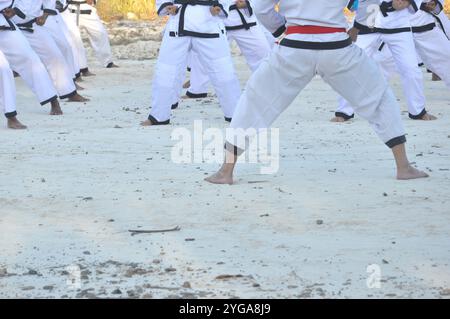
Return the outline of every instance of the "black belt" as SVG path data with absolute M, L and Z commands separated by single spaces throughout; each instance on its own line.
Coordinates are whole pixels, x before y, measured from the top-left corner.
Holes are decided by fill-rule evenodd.
M 258 24 L 255 22 L 250 22 L 252 23 L 247 23 L 242 25 L 234 26 L 227 26 L 224 28 L 228 31 L 231 31 L 244 29 L 248 30 L 252 27 L 256 26 Z
M 359 30 L 359 34 L 362 35 L 377 33 L 379 33 L 378 32 L 376 28 L 370 28 L 367 26 L 361 24 L 355 21 L 354 23 L 354 27 Z
M 332 50 L 343 49 L 353 44 L 351 38 L 342 41 L 328 42 L 312 42 L 293 40 L 284 38 L 280 43 L 280 45 L 292 48 L 300 49 L 313 50 Z
M 403 28 L 388 29 L 380 28 L 376 28 L 377 32 L 384 34 L 395 34 L 400 33 L 411 32 L 412 30 L 412 28 L 410 27 L 407 27 Z
M 87 4 L 87 1 L 76 1 L 70 0 L 66 3 L 68 4 L 72 4 L 76 5 Z
M 84 10 L 80 10 L 80 14 L 86 15 L 90 15 L 92 12 L 92 10 L 88 9 Z M 70 9 L 70 12 L 73 13 L 78 13 L 78 10 L 72 9 Z
M 436 23 L 430 23 L 430 24 L 418 27 L 412 27 L 412 32 L 415 33 L 420 33 L 429 31 L 433 30 L 436 26 Z
M 17 26 L 20 30 L 32 33 L 34 32 L 33 27 L 34 23 L 36 22 L 36 18 L 34 19 L 29 21 L 25 23 L 19 24 L 17 24 Z
M 69 6 L 69 4 L 67 4 L 64 6 L 61 1 L 56 1 L 56 9 L 61 13 L 66 11 Z
M 58 14 L 56 10 L 48 9 L 43 9 L 43 12 L 49 14 L 47 15 L 56 16 Z

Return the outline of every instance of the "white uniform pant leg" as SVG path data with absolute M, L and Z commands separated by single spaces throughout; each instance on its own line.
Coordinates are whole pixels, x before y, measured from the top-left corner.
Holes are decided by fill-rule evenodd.
M 27 40 L 21 31 L 15 30 L 17 31 L 0 31 L 0 49 L 6 57 L 12 69 L 19 74 L 24 81 L 36 96 L 41 104 L 42 105 L 46 104 L 57 98 L 57 94 L 47 70 L 38 56 L 32 48 Z
M 191 51 L 190 56 L 190 67 L 191 71 L 190 74 L 190 86 L 186 93 L 187 96 L 191 98 L 203 98 L 207 96 L 208 90 L 209 79 L 208 74 L 206 70 L 200 62 L 199 58 L 197 53 Z
M 426 67 L 442 79 L 448 88 L 450 88 L 450 43 L 441 29 L 435 28 L 433 30 L 421 33 L 414 33 L 414 40 L 418 54 L 420 55 Z
M 320 53 L 318 72 L 327 83 L 336 91 L 354 106 L 356 114 L 368 120 L 379 137 L 385 143 L 391 147 L 405 142 L 405 131 L 403 125 L 399 106 L 393 93 L 388 83 L 376 62 L 367 56 L 362 49 L 356 46 L 351 46 L 340 50 L 324 51 Z
M 113 61 L 112 53 L 108 34 L 106 29 L 97 13 L 97 11 L 94 7 L 87 5 L 83 5 L 81 9 L 84 9 L 84 6 L 89 7 L 89 10 L 92 10 L 91 14 L 80 14 L 80 27 L 85 28 L 88 34 L 91 45 L 96 54 L 97 57 L 101 64 L 105 67 Z
M 31 46 L 38 55 L 46 68 L 61 99 L 67 98 L 76 93 L 76 88 L 73 80 L 73 76 L 72 72 L 67 64 L 65 59 L 51 35 L 41 26 L 34 25 L 34 32 L 23 32 L 25 36 L 29 41 Z
M 0 109 L 4 110 L 5 117 L 10 118 L 17 116 L 16 107 L 16 91 L 14 79 L 13 74 L 8 62 L 2 52 L 0 50 Z
M 201 64 L 202 64 L 205 69 L 218 97 L 219 102 L 226 118 L 231 119 L 232 117 L 241 93 L 240 84 L 235 71 L 231 55 L 229 44 L 225 34 L 221 34 L 219 38 L 208 39 L 200 38 L 192 38 L 192 50 L 197 53 Z
M 86 51 L 84 46 L 79 28 L 76 23 L 76 16 L 70 13 L 69 8 L 67 10 L 61 13 L 61 17 L 62 17 L 64 21 L 72 39 L 72 43 L 75 47 L 75 58 L 78 64 L 81 71 L 87 70 L 88 68 L 87 58 Z
M 257 69 L 263 59 L 267 57 L 271 51 L 271 47 L 269 45 L 262 29 L 258 25 L 253 27 L 248 30 L 242 29 L 243 30 L 228 31 L 228 38 L 231 43 L 231 39 L 235 40 L 239 47 L 242 53 L 246 59 L 247 63 L 252 71 L 253 72 Z
M 445 33 L 446 37 L 450 40 L 450 20 L 444 11 L 443 9 L 439 15 L 437 15 L 437 17 L 440 25 Z
M 170 120 L 171 112 L 171 106 L 173 105 L 174 99 L 181 90 L 181 84 L 180 77 L 181 73 L 186 67 L 187 63 L 187 59 L 191 44 L 191 37 L 169 37 L 169 30 L 166 30 L 160 49 L 158 60 L 156 64 L 152 88 L 152 108 L 149 117 L 150 121 L 163 122 Z
M 417 55 L 412 33 L 408 32 L 403 33 L 393 34 L 383 34 L 381 38 L 386 44 L 390 50 L 397 66 L 400 75 L 404 93 L 407 101 L 409 112 L 411 117 L 422 117 L 425 113 L 425 100 L 423 80 L 423 74 L 418 65 Z
M 302 50 L 280 46 L 274 48 L 268 58 L 263 60 L 258 68 L 251 76 L 246 85 L 245 89 L 240 98 L 231 123 L 231 128 L 235 129 L 233 135 L 227 136 L 227 142 L 243 150 L 247 147 L 248 139 L 254 134 L 253 130 L 265 129 L 270 127 L 279 116 L 293 101 L 304 87 L 312 80 L 316 73 L 317 56 L 317 51 Z
M 358 36 L 357 40 L 354 44 L 359 47 L 371 58 L 375 56 L 381 44 L 380 35 L 376 34 L 367 34 Z M 354 109 L 352 105 L 346 100 L 342 97 L 339 97 L 338 102 L 338 107 L 335 113 L 336 116 L 342 117 L 348 120 L 354 117 Z
M 59 49 L 63 55 L 67 64 L 70 68 L 72 72 L 74 79 L 79 72 L 79 68 L 78 63 L 75 63 L 75 59 L 73 53 L 71 45 L 68 41 L 64 32 L 65 25 L 62 19 L 58 14 L 54 16 L 49 16 L 44 26 L 44 29 L 48 30 L 48 31 L 57 45 Z

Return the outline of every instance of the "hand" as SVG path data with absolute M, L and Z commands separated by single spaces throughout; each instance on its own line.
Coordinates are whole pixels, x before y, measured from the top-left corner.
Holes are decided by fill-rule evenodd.
M 46 25 L 45 24 L 48 17 L 48 14 L 44 14 L 43 16 L 36 18 L 36 24 L 40 26 Z
M 398 11 L 401 10 L 408 8 L 411 5 L 410 0 L 393 0 L 392 4 L 394 9 Z
M 220 14 L 221 10 L 222 9 L 218 6 L 212 6 L 210 9 L 211 14 L 214 16 L 218 16 Z
M 171 5 L 166 8 L 168 15 L 176 15 L 178 10 L 178 7 L 174 5 Z
M 359 34 L 359 30 L 356 28 L 355 27 L 351 28 L 348 32 L 348 36 L 349 35 L 353 42 L 356 42 Z
M 245 0 L 236 0 L 236 2 L 235 3 L 238 9 L 243 9 L 247 8 L 247 1 Z
M 95 1 L 93 0 L 86 0 L 87 4 L 91 5 L 91 6 L 95 5 Z
M 9 8 L 5 8 L 2 12 L 5 17 L 9 19 L 15 16 L 16 14 L 14 10 L 15 9 Z

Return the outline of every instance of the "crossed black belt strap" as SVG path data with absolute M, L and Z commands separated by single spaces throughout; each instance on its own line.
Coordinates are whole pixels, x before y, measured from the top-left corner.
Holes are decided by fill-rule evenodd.
M 0 26 L 0 31 L 15 31 L 16 29 L 15 25 L 7 18 L 5 17 L 6 20 L 9 25 L 10 26 Z
M 36 22 L 36 18 L 25 23 L 19 24 L 17 24 L 17 26 L 20 30 L 32 33 L 34 32 L 33 27 L 34 23 Z
M 191 5 L 196 6 L 194 5 L 209 6 L 218 6 L 223 9 L 222 5 L 216 0 L 207 1 L 191 0 L 175 0 L 173 4 L 178 4 L 182 5 L 181 8 L 180 13 L 178 33 L 178 36 L 188 36 L 204 38 L 219 38 L 221 34 L 217 33 L 202 33 L 185 30 L 184 27 L 185 13 L 188 6 Z
M 328 42 L 312 42 L 293 40 L 284 38 L 280 43 L 281 47 L 282 46 L 299 49 L 314 50 L 335 50 L 345 48 L 353 44 L 351 38 L 342 41 Z
M 236 10 L 240 17 L 242 24 L 243 25 L 235 26 L 226 26 L 226 30 L 230 31 L 235 30 L 245 29 L 248 30 L 252 27 L 256 26 L 258 24 L 255 22 L 248 23 L 245 18 L 244 14 L 241 12 L 237 6 L 238 5 L 231 5 L 229 9 L 230 11 L 235 10 Z M 252 9 L 249 2 L 247 1 L 248 10 L 250 11 L 250 14 L 252 14 Z
M 86 15 L 90 15 L 92 12 L 92 10 L 88 9 L 84 10 L 80 10 L 80 14 Z M 70 12 L 73 13 L 77 13 L 78 11 L 79 10 L 71 9 Z

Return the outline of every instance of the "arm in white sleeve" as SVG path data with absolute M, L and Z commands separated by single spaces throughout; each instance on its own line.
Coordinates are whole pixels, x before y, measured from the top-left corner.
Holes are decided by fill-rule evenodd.
M 275 38 L 279 37 L 285 32 L 286 28 L 286 21 L 285 17 L 275 10 L 275 7 L 278 2 L 277 0 L 257 0 L 254 4 L 254 10 L 256 15 L 258 19 L 264 26 L 268 30 L 272 33 Z

